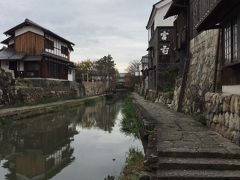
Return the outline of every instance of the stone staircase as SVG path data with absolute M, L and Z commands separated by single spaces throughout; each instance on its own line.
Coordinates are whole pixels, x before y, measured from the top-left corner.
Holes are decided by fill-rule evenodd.
M 235 180 L 240 179 L 240 154 L 232 154 L 230 153 L 226 154 L 220 153 L 214 152 L 216 153 L 211 153 L 205 152 L 207 153 L 199 152 L 201 153 L 181 152 L 159 152 L 156 175 L 153 179 L 156 180 L 166 180 L 164 179 L 171 180 L 209 180 L 213 179 L 216 180 Z
M 161 105 L 157 105 L 145 100 L 141 97 L 135 94 L 134 95 L 136 104 L 142 115 L 141 119 L 152 122 L 154 127 L 152 132 L 148 137 L 148 145 L 145 156 L 146 159 L 144 163 L 148 171 L 153 173 L 153 175 L 147 179 L 156 180 L 240 180 L 240 147 L 237 145 L 224 138 L 217 133 L 195 121 L 190 117 L 183 114 L 172 111 Z

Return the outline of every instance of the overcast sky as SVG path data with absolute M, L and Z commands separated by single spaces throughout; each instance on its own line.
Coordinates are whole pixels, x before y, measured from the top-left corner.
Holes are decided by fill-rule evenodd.
M 69 40 L 75 43 L 74 51 L 71 55 L 71 59 L 75 62 L 87 59 L 96 59 L 108 54 L 112 55 L 120 72 L 124 71 L 131 60 L 139 59 L 146 54 L 147 44 L 147 32 L 145 28 L 152 8 L 152 5 L 159 0 L 9 0 L 5 1 L 0 1 L 0 5 L 1 9 L 0 14 L 0 39 L 2 42 L 6 37 L 2 33 L 28 18 L 60 35 Z

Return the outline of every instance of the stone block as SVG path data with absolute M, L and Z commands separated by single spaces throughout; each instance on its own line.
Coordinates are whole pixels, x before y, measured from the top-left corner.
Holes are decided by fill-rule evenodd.
M 218 123 L 218 119 L 219 117 L 216 113 L 213 118 L 213 121 L 216 125 Z
M 224 117 L 225 121 L 225 126 L 228 127 L 229 127 L 229 123 L 230 115 L 227 111 L 225 114 L 225 119 Z
M 222 94 L 223 104 L 223 112 L 229 112 L 230 110 L 230 106 L 231 98 L 232 96 L 228 94 Z
M 234 104 L 235 106 L 235 101 L 236 97 L 234 94 L 231 98 L 230 105 L 230 111 L 231 113 L 235 113 L 234 109 L 235 110 Z
M 240 119 L 239 114 L 235 114 L 234 117 L 234 128 L 236 131 L 240 131 Z
M 239 105 L 240 97 L 239 96 L 235 96 L 234 107 L 234 113 L 240 114 L 239 113 Z
M 222 114 L 219 114 L 218 121 L 220 125 L 224 125 L 225 124 L 224 117 Z
M 234 114 L 232 113 L 231 112 L 229 119 L 229 128 L 231 131 L 234 130 L 235 122 Z

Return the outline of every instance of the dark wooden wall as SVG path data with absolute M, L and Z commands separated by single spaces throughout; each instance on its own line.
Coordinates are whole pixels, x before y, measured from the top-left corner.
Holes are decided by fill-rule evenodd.
M 212 10 L 216 3 L 217 3 L 221 0 L 189 0 L 189 4 L 190 22 L 190 35 L 191 39 L 197 36 L 199 33 L 196 29 L 200 22 L 206 17 L 208 13 Z
M 44 49 L 44 37 L 41 36 L 32 32 L 28 32 L 26 33 L 25 33 L 16 37 L 15 38 L 15 48 L 16 52 L 22 53 L 26 53 L 28 55 L 41 55 L 43 53 Z
M 53 62 L 47 58 L 45 58 L 44 61 L 41 62 L 41 77 L 44 78 L 52 78 L 63 79 L 67 80 L 68 78 L 68 66 L 61 63 Z

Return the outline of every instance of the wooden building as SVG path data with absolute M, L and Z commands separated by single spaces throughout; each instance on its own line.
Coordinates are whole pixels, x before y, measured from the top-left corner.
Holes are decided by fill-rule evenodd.
M 218 31 L 203 31 L 207 29 L 200 29 L 199 27 L 201 23 L 212 9 L 221 1 L 219 0 L 172 0 L 172 3 L 165 16 L 165 19 L 172 17 L 176 17 L 174 24 L 173 47 L 175 61 L 180 62 L 181 66 L 179 75 L 180 75 L 181 84 L 176 89 L 181 89 L 179 94 L 177 94 L 178 104 L 177 110 L 181 111 L 183 106 L 185 106 L 183 111 L 190 112 L 201 111 L 203 108 L 205 92 L 216 91 L 220 82 L 219 78 L 220 74 L 218 70 L 220 54 L 219 48 L 221 41 L 220 37 L 221 33 Z M 215 25 L 214 29 L 218 27 Z
M 8 30 L 4 34 L 9 37 L 0 43 L 7 45 L 0 52 L 0 64 L 1 68 L 11 72 L 15 75 L 16 78 L 46 78 L 59 79 L 73 81 L 75 77 L 74 72 L 74 66 L 70 59 L 70 52 L 73 51 L 73 43 L 45 28 L 28 19 L 14 27 Z
M 175 18 L 172 18 L 164 20 L 164 16 L 171 4 L 171 0 L 162 0 L 157 3 L 153 5 L 153 8 L 146 28 L 148 31 L 149 41 L 148 54 L 149 58 L 148 73 L 148 77 L 149 81 L 148 85 L 149 89 L 153 90 L 157 92 L 165 89 L 170 86 L 174 86 L 175 82 L 175 78 L 172 78 L 167 72 L 178 69 L 178 63 L 174 61 L 172 48 L 173 22 Z
M 226 93 L 236 94 L 240 95 L 240 0 L 231 0 L 231 2 L 224 0 L 218 0 L 211 9 L 199 23 L 197 27 L 199 31 L 218 28 L 222 30 L 222 42 L 220 51 L 222 52 L 221 65 L 222 63 L 222 91 Z
M 184 59 L 188 60 L 190 59 L 189 55 L 190 41 L 204 31 L 208 30 L 219 29 L 220 33 L 218 51 L 216 55 L 216 64 L 220 64 L 221 68 L 221 77 L 222 91 L 227 93 L 240 94 L 240 80 L 239 76 L 240 64 L 240 27 L 240 13 L 237 12 L 240 10 L 240 2 L 237 0 L 233 0 L 230 2 L 226 0 L 173 0 L 173 2 L 165 16 L 165 18 L 171 17 L 177 15 L 177 18 L 174 24 L 175 33 L 174 38 L 174 49 L 177 55 L 175 58 L 180 59 Z M 189 64 L 185 64 L 185 72 L 186 74 L 188 69 Z M 216 85 L 219 82 L 214 82 L 214 90 L 217 90 Z M 217 66 L 216 69 L 212 69 L 213 71 L 217 71 Z

